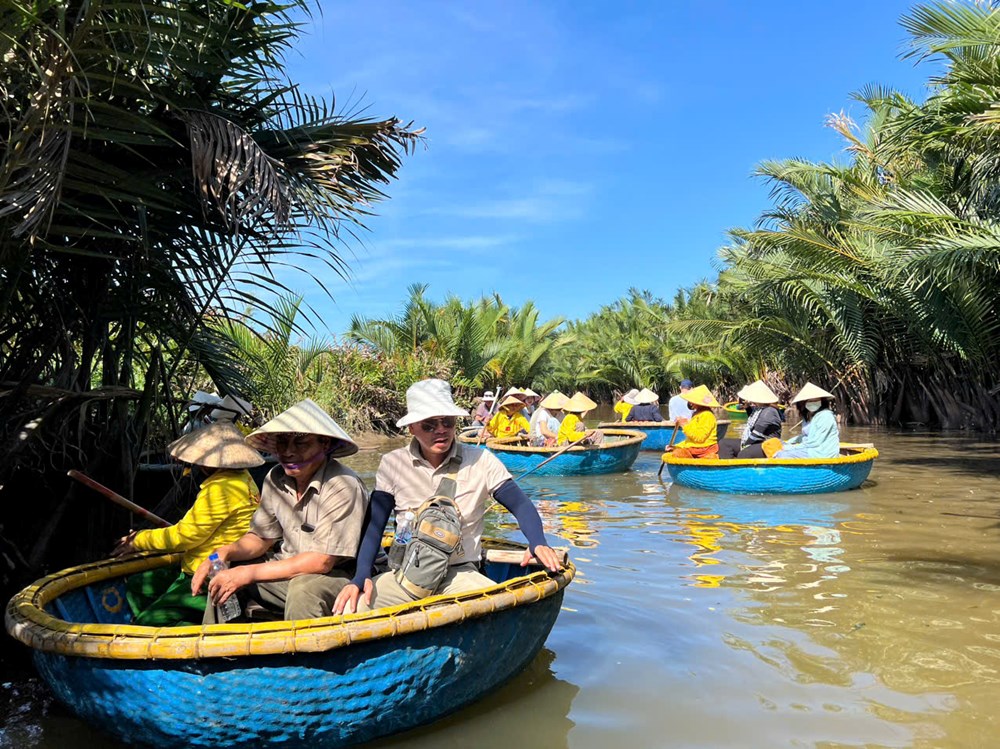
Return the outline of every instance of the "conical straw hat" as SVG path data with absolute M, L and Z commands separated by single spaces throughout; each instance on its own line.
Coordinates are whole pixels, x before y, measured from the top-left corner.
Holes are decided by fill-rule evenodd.
M 509 406 L 516 406 L 520 408 L 524 407 L 524 402 L 518 396 L 514 395 L 509 395 L 503 399 L 500 404 L 501 408 Z
M 529 388 L 525 388 L 523 391 L 523 394 L 530 397 L 539 397 L 539 394 L 535 392 Z
M 683 399 L 694 405 L 718 408 L 720 405 L 712 394 L 705 385 L 699 385 L 680 395 Z
M 544 409 L 562 410 L 569 399 L 569 398 L 557 390 L 551 393 L 542 400 L 539 405 Z
M 836 398 L 833 394 L 826 391 L 810 382 L 807 382 L 792 399 L 790 403 L 795 403 L 803 401 L 827 398 Z
M 578 391 L 563 405 L 562 410 L 575 413 L 580 413 L 594 409 L 598 405 L 584 393 Z
M 316 403 L 310 399 L 306 399 L 296 404 L 269 421 L 246 437 L 246 442 L 253 447 L 275 453 L 274 437 L 279 434 L 299 433 L 330 437 L 332 440 L 330 456 L 336 458 L 352 455 L 358 452 L 358 446 L 338 424 Z
M 255 450 L 246 444 L 243 435 L 230 420 L 207 425 L 182 436 L 169 445 L 168 452 L 175 459 L 186 463 L 213 468 L 238 469 L 255 467 L 264 464 L 264 458 Z
M 626 392 L 622 398 L 623 402 L 630 405 L 637 405 L 635 398 L 640 392 L 638 388 L 633 388 Z
M 766 404 L 777 403 L 780 399 L 762 380 L 758 380 L 744 387 L 736 395 L 743 400 L 751 403 Z
M 635 404 L 651 404 L 659 400 L 658 394 L 647 388 L 643 388 L 639 393 L 634 396 Z

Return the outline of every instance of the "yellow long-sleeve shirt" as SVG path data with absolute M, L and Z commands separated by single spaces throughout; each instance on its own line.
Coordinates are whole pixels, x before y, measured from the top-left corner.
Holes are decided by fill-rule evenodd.
M 574 442 L 582 437 L 585 431 L 585 428 L 580 418 L 575 413 L 567 413 L 562 422 L 558 433 L 557 444 L 561 445 Z
M 494 415 L 490 420 L 487 426 L 488 432 L 495 437 L 507 437 L 516 435 L 520 432 L 530 433 L 530 425 L 528 421 L 520 412 L 516 412 L 512 415 L 501 412 Z
M 678 447 L 699 448 L 708 447 L 717 443 L 717 420 L 711 408 L 698 409 L 695 415 L 682 427 L 686 439 L 678 445 Z
M 136 550 L 183 551 L 182 570 L 191 575 L 216 548 L 235 542 L 247 532 L 260 497 L 259 489 L 247 470 L 218 470 L 201 483 L 198 496 L 190 509 L 179 522 L 166 528 L 144 530 L 137 533 L 133 542 Z
M 620 415 L 620 421 L 624 423 L 633 407 L 633 405 L 620 400 L 614 407 L 614 412 Z

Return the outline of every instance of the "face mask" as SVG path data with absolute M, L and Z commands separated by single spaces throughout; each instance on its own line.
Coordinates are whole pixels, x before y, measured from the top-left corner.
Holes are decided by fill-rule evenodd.
M 805 404 L 806 409 L 810 412 L 814 413 L 818 411 L 822 406 L 822 401 L 810 401 Z

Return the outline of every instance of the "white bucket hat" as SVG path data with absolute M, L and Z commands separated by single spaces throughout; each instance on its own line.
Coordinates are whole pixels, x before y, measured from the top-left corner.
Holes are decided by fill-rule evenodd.
M 447 381 L 439 379 L 427 379 L 415 383 L 408 388 L 406 392 L 407 413 L 396 422 L 396 426 L 401 428 L 431 418 L 447 416 L 468 416 L 468 412 L 460 408 L 454 403 L 450 386 Z
M 296 404 L 269 421 L 246 437 L 246 441 L 250 446 L 273 453 L 275 449 L 274 439 L 277 434 L 302 433 L 328 437 L 332 439 L 330 457 L 337 458 L 352 455 L 358 452 L 358 446 L 321 406 L 310 399 L 306 399 Z
M 743 400 L 751 403 L 764 404 L 771 404 L 779 402 L 779 397 L 761 380 L 757 380 L 738 391 L 737 396 Z
M 211 468 L 234 469 L 250 468 L 262 465 L 265 461 L 260 454 L 244 442 L 244 436 L 231 421 L 223 421 L 207 425 L 187 434 L 172 442 L 168 447 L 168 453 L 175 459 L 182 462 Z
M 633 388 L 628 391 L 622 398 L 623 402 L 630 405 L 637 405 L 635 398 L 640 392 L 638 388 Z
M 491 402 L 495 400 L 495 393 L 491 390 L 485 390 L 480 400 L 487 402 Z
M 827 398 L 835 399 L 837 397 L 808 381 L 797 394 L 792 398 L 791 403 L 795 403 L 803 401 L 816 400 Z
M 658 394 L 652 391 L 647 388 L 643 388 L 639 393 L 634 396 L 635 403 L 638 405 L 643 404 L 651 404 L 659 400 Z

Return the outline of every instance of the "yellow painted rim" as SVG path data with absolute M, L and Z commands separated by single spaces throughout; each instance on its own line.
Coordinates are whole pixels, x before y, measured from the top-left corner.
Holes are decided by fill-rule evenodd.
M 724 468 L 734 466 L 757 466 L 761 467 L 778 466 L 833 466 L 869 462 L 878 457 L 879 453 L 876 448 L 853 448 L 842 446 L 841 449 L 855 451 L 850 454 L 831 459 L 788 458 L 782 459 L 718 459 L 676 458 L 670 453 L 664 453 L 661 461 L 669 465 L 692 466 Z
M 581 445 L 575 446 L 564 452 L 568 453 L 585 452 L 600 450 L 614 449 L 642 442 L 647 436 L 644 432 L 620 428 L 602 429 L 605 435 L 626 437 L 609 444 L 593 445 Z M 493 450 L 508 452 L 532 453 L 550 456 L 564 449 L 566 445 L 551 447 L 542 447 L 524 446 L 510 443 L 522 441 L 520 437 L 505 437 L 501 438 L 492 438 L 486 441 L 486 446 Z
M 304 620 L 174 627 L 149 627 L 119 624 L 71 623 L 45 612 L 45 607 L 62 594 L 78 588 L 154 568 L 180 563 L 180 555 L 149 552 L 124 560 L 104 560 L 75 567 L 42 578 L 15 595 L 7 605 L 5 622 L 8 633 L 27 646 L 45 652 L 86 657 L 132 660 L 166 659 L 171 660 L 326 651 L 362 642 L 376 640 L 476 618 L 550 597 L 570 583 L 577 568 L 570 562 L 555 576 L 541 570 L 478 590 L 454 595 L 441 595 L 365 613 Z M 522 550 L 525 545 L 483 538 L 489 548 Z

